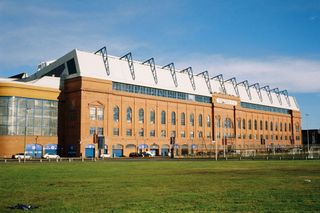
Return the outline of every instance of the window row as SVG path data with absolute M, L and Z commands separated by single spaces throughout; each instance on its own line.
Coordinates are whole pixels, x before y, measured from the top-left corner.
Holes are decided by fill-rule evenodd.
M 292 137 L 290 136 L 285 136 L 279 135 L 281 136 L 275 135 L 259 135 L 249 134 L 248 136 L 245 134 L 238 134 L 237 137 L 237 139 L 245 139 L 262 140 L 292 140 Z M 219 131 L 217 134 L 217 139 L 225 138 L 229 139 L 230 138 L 234 138 L 234 134 L 230 133 L 225 133 L 221 134 Z M 296 136 L 296 140 L 300 140 L 300 136 Z
M 120 110 L 118 106 L 113 107 L 113 118 L 114 122 L 118 122 L 119 120 L 120 114 Z M 140 108 L 137 114 L 139 124 L 140 123 L 144 123 L 145 121 L 145 113 L 144 109 Z M 133 116 L 133 112 L 131 107 L 128 107 L 126 111 L 126 120 L 128 123 L 132 123 Z M 151 124 L 155 124 L 156 116 L 155 110 L 151 110 L 149 113 L 149 121 Z M 166 111 L 161 111 L 160 116 L 160 123 L 163 124 L 163 125 L 167 123 L 167 115 Z M 176 125 L 177 123 L 177 117 L 176 112 L 173 111 L 170 113 L 171 125 Z M 180 115 L 180 125 L 185 126 L 186 122 L 186 115 L 183 111 Z M 193 113 L 192 112 L 189 116 L 189 124 L 194 127 L 195 122 L 195 118 Z M 199 113 L 198 118 L 198 126 L 201 127 L 203 126 L 203 115 Z M 211 127 L 211 119 L 209 115 L 207 115 L 206 118 L 206 123 L 207 127 Z
M 133 135 L 133 133 L 132 129 L 128 128 L 127 130 L 126 128 L 125 135 L 128 136 L 134 136 L 145 137 L 145 130 L 142 128 L 138 129 L 137 134 L 135 135 Z M 167 136 L 167 131 L 165 130 L 161 130 L 159 136 L 159 137 L 163 138 L 172 137 L 178 137 L 178 134 L 177 136 L 176 131 L 171 131 L 169 136 L 168 134 Z M 120 136 L 120 133 L 119 128 L 113 128 L 112 136 Z M 149 131 L 149 137 L 156 137 L 156 132 L 154 129 Z M 204 139 L 204 136 L 202 131 L 198 131 L 197 138 Z M 180 138 L 186 138 L 186 132 L 184 131 L 180 131 Z M 195 137 L 195 135 L 193 131 L 190 131 L 189 133 L 189 137 L 190 139 L 194 139 Z M 90 129 L 90 134 L 95 134 L 95 129 L 96 128 L 92 127 Z M 211 132 L 206 133 L 206 137 L 207 139 L 211 139 Z
M 259 120 L 259 130 L 269 130 L 270 127 L 270 131 L 281 131 L 287 132 L 287 131 L 291 132 L 292 131 L 292 127 L 291 123 L 281 122 L 275 122 L 269 121 L 271 122 Z M 253 124 L 251 118 L 247 123 L 245 119 L 239 119 L 241 118 L 237 119 L 237 128 L 240 129 L 244 129 L 248 128 L 250 130 L 255 129 L 253 130 L 258 130 L 258 121 L 254 119 Z M 231 119 L 226 117 L 223 121 L 222 127 L 225 128 L 233 128 L 233 123 Z M 221 126 L 221 117 L 216 115 L 215 120 L 215 127 L 220 128 Z M 295 131 L 298 132 L 301 130 L 299 123 L 296 123 L 295 127 Z
M 127 92 L 134 93 L 149 95 L 162 97 L 169 98 L 184 100 L 188 100 L 205 103 L 211 103 L 211 97 L 204 96 L 191 94 L 180 92 L 167 90 L 154 88 L 128 84 L 116 82 L 112 82 L 112 86 L 114 90 L 123 91 Z
M 245 108 L 258 110 L 270 112 L 274 112 L 278 113 L 289 114 L 290 112 L 290 110 L 276 107 L 267 106 L 255 104 L 245 102 L 241 102 L 241 107 Z

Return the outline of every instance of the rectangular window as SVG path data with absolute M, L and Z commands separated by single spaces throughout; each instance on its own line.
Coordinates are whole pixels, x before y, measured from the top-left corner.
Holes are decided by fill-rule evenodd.
M 161 137 L 166 137 L 166 130 L 161 130 L 160 138 Z
M 144 129 L 142 128 L 140 129 L 139 130 L 139 135 L 140 137 L 144 137 Z
M 89 109 L 90 113 L 89 111 L 90 115 L 90 120 L 96 120 L 96 108 L 94 107 L 90 107 Z
M 126 129 L 126 136 L 132 136 L 132 129 Z
M 176 137 L 176 131 L 171 131 L 171 135 L 170 133 L 171 137 Z
M 185 138 L 185 131 L 181 131 L 180 134 L 181 138 Z
M 150 137 L 155 137 L 155 130 L 150 130 Z
M 194 132 L 192 131 L 190 131 L 190 138 L 193 139 L 194 137 Z
M 104 116 L 104 110 L 103 112 L 104 109 L 100 107 L 98 108 L 97 109 L 97 119 L 99 120 L 103 120 Z
M 97 134 L 100 135 L 104 135 L 103 130 L 103 128 L 102 127 L 98 127 L 97 130 Z
M 119 128 L 113 128 L 113 136 L 119 136 Z
M 96 130 L 96 128 L 94 127 L 90 127 L 90 131 L 89 129 L 90 133 L 90 135 L 91 135 L 95 134 Z

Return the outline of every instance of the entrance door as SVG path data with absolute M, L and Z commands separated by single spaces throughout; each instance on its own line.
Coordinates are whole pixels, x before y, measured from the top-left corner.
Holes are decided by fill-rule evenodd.
M 95 145 L 91 144 L 90 144 L 86 146 L 85 151 L 85 157 L 88 158 L 94 158 L 95 156 Z

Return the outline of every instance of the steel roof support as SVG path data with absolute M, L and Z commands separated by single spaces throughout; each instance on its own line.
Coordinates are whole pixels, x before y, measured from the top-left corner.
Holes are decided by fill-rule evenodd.
M 182 73 L 186 73 L 187 72 L 191 83 L 194 91 L 195 89 L 196 91 L 196 88 L 194 80 L 193 72 L 191 67 L 189 67 L 185 69 L 179 72 Z
M 280 93 L 278 88 L 275 88 L 269 91 L 276 93 L 274 94 L 276 94 L 280 104 L 281 106 L 282 104 Z
M 98 54 L 101 55 L 104 63 L 107 75 L 110 75 L 110 72 L 108 59 L 106 46 L 103 47 L 95 52 L 94 54 Z
M 133 80 L 135 80 L 135 75 L 133 62 L 132 57 L 132 55 L 130 51 L 129 53 L 121 57 L 120 60 L 126 59 L 128 63 L 129 69 Z
M 210 82 L 209 74 L 208 71 L 204 71 L 196 75 L 197 76 L 202 75 L 205 79 L 209 92 L 212 93 L 212 88 Z
M 252 100 L 252 98 L 251 93 L 249 88 L 249 84 L 247 80 L 243 81 L 237 84 L 238 85 L 243 85 L 245 88 L 247 93 L 250 100 Z
M 273 100 L 271 95 L 270 88 L 267 84 L 266 86 L 260 88 L 266 91 L 269 99 L 272 104 L 273 102 Z
M 154 80 L 156 84 L 158 83 L 157 74 L 155 64 L 154 58 L 151 58 L 142 63 L 143 64 L 149 64 L 151 70 L 153 75 Z
M 291 106 L 290 99 L 289 98 L 288 91 L 286 90 L 282 90 L 284 91 L 280 91 L 279 93 L 284 95 L 289 106 Z
M 224 83 L 223 76 L 224 75 L 220 74 L 211 78 L 212 79 L 217 79 L 219 81 L 221 89 L 222 89 L 223 94 L 227 94 L 226 91 Z
M 175 87 L 178 87 L 178 84 L 176 74 L 174 63 L 170 63 L 170 64 L 163 66 L 162 69 L 169 68 L 170 70 L 170 72 L 172 76 L 173 82 L 174 80 Z
M 248 87 L 254 87 L 256 90 L 258 94 L 259 98 L 261 102 L 263 101 L 261 92 L 259 83 L 256 83 Z
M 238 97 L 240 96 L 239 93 L 237 85 L 236 78 L 234 77 L 232 78 L 231 78 L 225 81 L 226 82 L 231 82 L 234 88 L 235 92 Z

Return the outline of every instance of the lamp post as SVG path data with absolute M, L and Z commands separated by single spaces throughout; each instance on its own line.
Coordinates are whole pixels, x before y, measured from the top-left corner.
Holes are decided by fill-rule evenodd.
M 26 144 L 27 130 L 27 126 L 28 112 L 28 111 L 31 109 L 26 106 L 25 111 L 25 123 L 24 138 L 24 162 L 26 162 Z
M 305 114 L 306 118 L 306 123 L 307 133 L 307 145 L 308 155 L 310 151 L 309 146 L 309 136 L 308 125 L 308 121 L 307 117 L 308 118 L 310 114 L 306 113 L 308 114 Z

